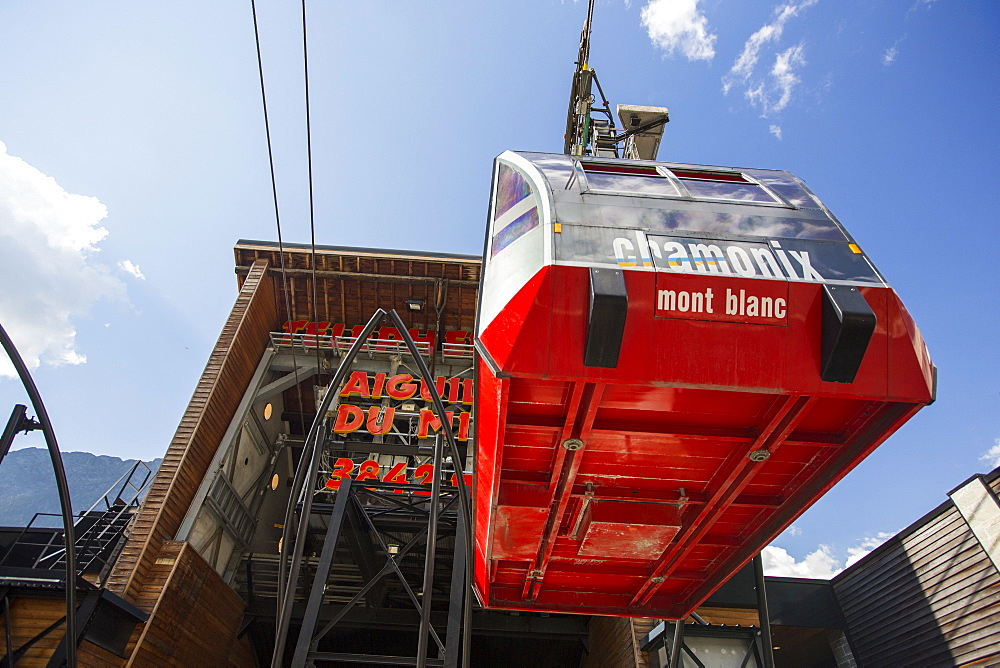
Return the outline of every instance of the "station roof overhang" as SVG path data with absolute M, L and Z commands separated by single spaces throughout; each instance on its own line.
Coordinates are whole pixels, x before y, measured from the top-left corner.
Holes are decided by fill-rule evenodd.
M 239 240 L 234 248 L 235 269 L 240 285 L 256 260 L 265 259 L 269 262 L 268 273 L 276 279 L 278 326 L 288 320 L 327 321 L 351 326 L 365 323 L 376 308 L 396 309 L 408 326 L 424 329 L 473 329 L 482 258 L 478 255 L 346 246 L 315 245 L 315 263 L 312 244 L 278 243 L 269 241 Z M 410 300 L 418 300 L 423 305 L 419 311 L 406 307 Z M 435 304 L 441 306 L 439 316 Z

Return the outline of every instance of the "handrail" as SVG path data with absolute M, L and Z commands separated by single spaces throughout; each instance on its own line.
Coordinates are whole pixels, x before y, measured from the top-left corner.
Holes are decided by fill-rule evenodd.
M 442 355 L 447 358 L 473 358 L 475 348 L 473 344 L 454 343 L 444 342 L 442 345 Z
M 331 350 L 341 355 L 349 350 L 358 338 L 353 336 L 335 336 L 297 333 L 291 334 L 284 332 L 270 332 L 271 345 L 276 348 L 283 347 L 288 347 L 313 350 L 317 348 L 321 350 Z M 395 354 L 409 354 L 409 350 L 404 341 L 396 339 L 389 339 L 369 338 L 360 348 L 361 352 Z M 417 347 L 421 355 L 429 355 L 431 350 L 430 343 L 425 341 L 417 343 Z
M 132 506 L 122 505 L 112 515 L 112 511 L 95 511 L 98 516 L 81 514 L 76 519 L 75 526 L 79 527 L 81 521 L 91 519 L 93 523 L 77 535 L 74 550 L 76 572 L 81 575 L 98 562 L 105 568 L 111 562 L 110 558 L 105 558 L 100 555 L 116 537 L 124 533 L 128 526 L 135 517 Z M 65 547 L 61 543 L 63 531 L 61 527 L 32 526 L 41 518 L 60 518 L 58 513 L 36 513 L 32 519 L 11 545 L 0 564 L 5 564 L 18 547 L 37 550 L 33 563 L 34 568 L 53 570 L 59 568 L 66 555 Z M 29 533 L 33 531 L 46 531 L 44 539 L 31 540 Z M 103 576 L 99 576 L 99 583 L 103 580 Z
M 74 541 L 75 568 L 78 574 L 84 572 L 100 559 L 106 566 L 107 560 L 101 559 L 100 553 L 106 545 L 101 545 L 101 541 L 110 540 L 117 534 L 123 531 L 132 518 L 123 521 L 123 517 L 138 506 L 142 495 L 151 483 L 152 470 L 143 460 L 138 460 L 126 470 L 91 507 L 74 516 L 73 527 L 78 529 L 84 521 L 91 520 L 92 524 L 78 533 Z M 58 513 L 35 513 L 0 560 L 0 565 L 7 563 L 17 546 L 40 549 L 34 560 L 34 567 L 55 569 L 66 554 L 66 546 L 57 546 L 53 539 L 63 534 L 61 528 L 40 525 L 40 520 L 61 517 Z M 27 537 L 30 530 L 52 530 L 44 542 L 33 540 Z M 142 469 L 146 469 L 141 482 L 137 484 L 132 480 Z M 130 487 L 133 493 L 123 498 Z M 103 502 L 105 509 L 99 508 Z
M 146 463 L 138 459 L 129 469 L 124 472 L 92 506 L 81 514 L 85 515 L 94 511 L 103 501 L 107 510 L 110 510 L 116 501 L 123 500 L 126 505 L 137 506 L 142 493 L 149 484 L 152 471 Z M 141 484 L 137 486 L 132 482 L 132 478 L 141 466 L 146 469 L 146 473 Z M 129 486 L 136 492 L 130 500 L 125 501 L 121 497 Z M 121 482 L 121 487 L 111 502 L 107 500 Z
M 316 349 L 334 351 L 340 356 L 348 350 L 358 338 L 350 335 L 334 336 L 302 333 L 270 332 L 271 345 L 276 348 L 291 348 L 312 350 Z M 390 339 L 370 338 L 361 345 L 361 352 L 410 355 L 410 351 L 402 339 Z M 468 359 L 474 357 L 474 344 L 441 342 L 440 351 L 443 357 Z M 431 351 L 431 343 L 426 341 L 416 341 L 416 346 L 421 355 L 428 356 Z

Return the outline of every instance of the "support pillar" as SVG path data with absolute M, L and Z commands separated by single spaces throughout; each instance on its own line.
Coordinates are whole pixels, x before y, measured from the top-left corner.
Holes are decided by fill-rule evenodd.
M 949 495 L 982 547 L 998 570 L 1000 570 L 1000 501 L 981 475 L 977 475 L 949 493 Z

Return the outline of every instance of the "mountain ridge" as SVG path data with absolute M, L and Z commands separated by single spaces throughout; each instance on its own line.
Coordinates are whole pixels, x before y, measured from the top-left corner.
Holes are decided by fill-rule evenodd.
M 47 449 L 30 447 L 9 452 L 0 466 L 0 526 L 23 527 L 38 513 L 61 514 L 55 478 Z M 70 490 L 70 496 L 74 513 L 79 513 L 88 509 L 103 496 L 116 481 L 138 461 L 84 452 L 63 452 L 62 457 Z M 154 474 L 163 458 L 158 458 L 146 463 Z M 57 518 L 44 518 L 44 526 L 55 526 L 61 522 Z M 141 475 L 136 482 L 141 482 Z

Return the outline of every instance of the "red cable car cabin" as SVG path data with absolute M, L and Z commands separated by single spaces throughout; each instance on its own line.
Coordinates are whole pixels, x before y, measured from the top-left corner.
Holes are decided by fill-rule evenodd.
M 487 607 L 678 619 L 687 615 L 919 409 L 933 400 L 935 371 L 920 334 L 900 300 L 841 224 L 799 180 L 785 171 L 722 168 L 505 151 L 496 161 L 477 326 L 478 372 L 475 471 L 475 589 Z

